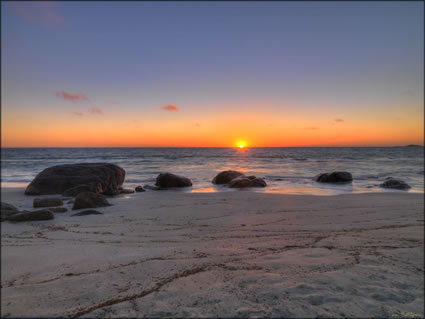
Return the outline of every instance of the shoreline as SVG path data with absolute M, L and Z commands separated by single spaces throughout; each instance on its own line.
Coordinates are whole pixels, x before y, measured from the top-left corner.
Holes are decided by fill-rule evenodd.
M 326 196 L 274 194 L 245 191 L 205 193 L 167 192 L 160 191 L 117 196 L 108 199 L 113 206 L 97 209 L 105 215 L 71 217 L 72 211 L 55 214 L 55 220 L 17 223 L 2 222 L 2 316 L 136 317 L 169 316 L 175 317 L 202 316 L 215 317 L 267 316 L 304 317 L 384 317 L 414 315 L 423 317 L 424 239 L 423 194 L 393 192 L 387 193 L 347 194 Z M 23 207 L 39 196 L 25 196 L 22 189 L 2 188 L 2 201 Z

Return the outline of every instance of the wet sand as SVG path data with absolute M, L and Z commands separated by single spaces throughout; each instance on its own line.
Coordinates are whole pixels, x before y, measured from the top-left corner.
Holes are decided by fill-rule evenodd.
M 359 194 L 328 196 L 269 194 L 246 191 L 214 193 L 189 193 L 162 191 L 141 193 L 108 199 L 114 206 L 96 209 L 105 215 L 70 217 L 75 211 L 55 214 L 55 220 L 17 223 L 2 222 L 1 281 L 2 288 L 1 317 L 43 316 L 90 317 L 318 317 L 424 317 L 424 199 L 423 194 L 393 193 Z M 30 206 L 34 196 L 23 196 L 23 189 L 2 189 L 2 200 L 23 209 Z

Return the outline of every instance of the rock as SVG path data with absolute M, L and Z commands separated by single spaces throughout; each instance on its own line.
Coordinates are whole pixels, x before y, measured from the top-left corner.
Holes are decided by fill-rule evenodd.
M 403 181 L 395 179 L 388 179 L 378 186 L 385 188 L 394 189 L 406 190 L 412 187 Z
M 69 204 L 73 204 L 74 202 L 74 200 L 70 200 L 66 203 Z
M 104 213 L 94 210 L 84 210 L 86 211 L 79 212 L 72 215 L 70 216 L 78 216 L 95 215 L 99 215 Z
M 98 183 L 91 183 L 87 184 L 84 184 L 73 187 L 66 190 L 63 193 L 64 196 L 72 196 L 74 197 L 78 195 L 79 193 L 88 191 L 96 193 L 101 193 L 102 191 L 102 184 Z
M 159 174 L 156 180 L 156 184 L 154 185 L 161 187 L 161 188 L 182 187 L 187 187 L 192 186 L 192 183 L 190 179 L 185 177 L 169 173 L 163 173 Z
M 265 187 L 267 186 L 266 182 L 262 179 L 261 178 L 257 178 L 254 176 L 248 176 L 250 177 L 243 176 L 239 176 L 231 181 L 228 185 L 231 188 L 237 188 L 258 187 Z
M 145 192 L 145 189 L 141 186 L 137 186 L 135 189 L 136 192 Z
M 123 184 L 125 177 L 125 170 L 116 165 L 107 163 L 80 163 L 78 164 L 67 164 L 50 167 L 40 172 L 28 186 L 25 191 L 26 195 L 61 194 L 70 189 L 77 186 L 94 184 L 95 185 L 100 184 L 98 192 L 107 195 L 119 195 L 119 187 Z
M 1 206 L 1 216 L 0 214 L 1 221 L 7 220 L 9 217 L 20 212 L 16 207 L 10 204 L 4 202 L 0 202 Z
M 228 185 L 231 188 L 241 188 L 252 187 L 253 185 L 253 181 L 248 178 L 244 176 L 239 176 L 239 177 L 232 179 Z
M 48 197 L 46 198 L 35 198 L 33 201 L 33 206 L 34 208 L 49 207 L 61 206 L 63 205 L 63 201 L 61 198 L 53 197 Z
M 342 183 L 351 182 L 353 179 L 351 173 L 347 172 L 341 172 L 335 171 L 337 172 L 319 174 L 315 179 L 317 182 L 328 183 Z
M 12 222 L 30 221 L 47 220 L 54 219 L 54 215 L 50 209 L 41 209 L 43 210 L 31 211 L 32 212 L 25 211 L 15 214 L 9 217 L 8 220 Z
M 120 192 L 120 194 L 130 194 L 135 193 L 135 191 L 131 189 L 121 189 Z
M 48 209 L 54 213 L 63 213 L 68 211 L 69 210 L 65 207 L 52 207 Z
M 230 182 L 232 180 L 240 176 L 244 176 L 244 174 L 240 172 L 229 170 L 227 171 L 225 171 L 221 172 L 214 177 L 212 181 L 213 184 L 226 184 Z
M 251 180 L 253 185 L 252 187 L 266 187 L 267 185 L 267 183 L 262 179 L 260 178 L 256 178 Z
M 103 207 L 110 206 L 110 205 L 104 196 L 101 194 L 90 192 L 84 192 L 79 194 L 78 194 L 75 200 L 73 205 L 72 210 L 86 208 L 90 208 Z

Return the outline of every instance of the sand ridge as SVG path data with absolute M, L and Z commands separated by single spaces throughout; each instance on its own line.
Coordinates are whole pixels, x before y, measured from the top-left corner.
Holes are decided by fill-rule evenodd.
M 248 191 L 215 193 L 188 193 L 166 191 L 141 193 L 109 199 L 113 206 L 97 209 L 105 215 L 71 217 L 72 212 L 57 214 L 55 220 L 39 222 L 2 223 L 2 301 L 1 316 L 63 316 L 72 318 L 95 317 L 265 317 L 384 317 L 423 316 L 424 288 L 424 239 L 423 194 L 383 193 L 322 196 L 267 194 Z M 2 200 L 24 209 L 34 197 L 22 195 L 22 189 L 2 189 Z

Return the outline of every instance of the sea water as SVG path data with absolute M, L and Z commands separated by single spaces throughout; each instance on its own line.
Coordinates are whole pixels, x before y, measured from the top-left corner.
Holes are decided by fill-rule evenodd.
M 225 170 L 236 170 L 246 174 L 264 178 L 268 187 L 252 189 L 248 191 L 273 192 L 295 194 L 334 195 L 332 194 L 397 191 L 383 189 L 379 186 L 385 179 L 390 177 L 403 180 L 412 187 L 408 192 L 424 192 L 424 147 L 313 147 L 293 148 L 248 148 L 244 149 L 228 148 L 1 148 L 1 187 L 26 187 L 36 175 L 44 169 L 53 165 L 92 162 L 106 162 L 115 164 L 126 170 L 124 188 L 134 188 L 135 186 L 148 184 L 153 185 L 158 174 L 162 172 L 170 172 L 191 178 L 194 186 L 180 191 L 191 192 L 239 191 L 221 186 L 212 185 L 211 181 L 216 174 Z M 353 182 L 345 184 L 327 184 L 315 182 L 314 177 L 319 174 L 334 171 L 347 171 L 353 174 Z

